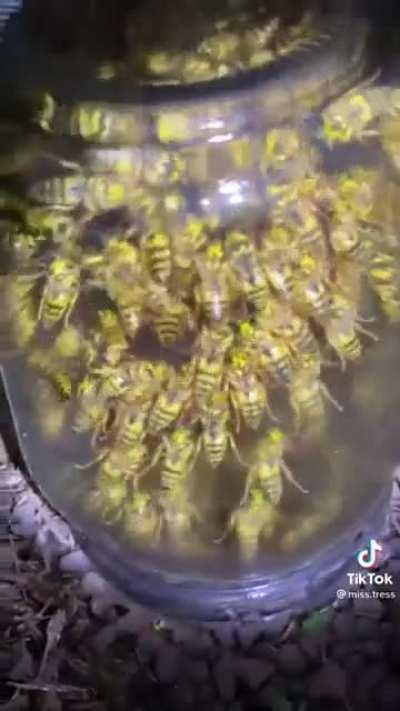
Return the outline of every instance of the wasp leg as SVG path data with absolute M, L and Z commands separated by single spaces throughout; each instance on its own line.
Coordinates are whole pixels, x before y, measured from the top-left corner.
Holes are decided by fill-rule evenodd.
M 365 328 L 358 323 L 355 325 L 355 329 L 361 333 L 368 337 L 375 342 L 379 342 L 379 337 L 374 333 Z
M 278 417 L 274 414 L 269 404 L 267 402 L 266 406 L 266 410 L 269 416 L 272 421 L 277 423 L 280 421 Z
M 110 452 L 109 448 L 101 453 L 96 458 L 85 464 L 75 464 L 75 468 L 82 470 L 88 469 L 89 468 L 100 462 L 106 458 L 109 454 Z
M 219 538 L 212 540 L 216 544 L 221 544 L 227 537 L 234 527 L 234 526 L 236 522 L 236 512 L 233 512 L 230 517 L 228 522 L 222 534 Z
M 69 324 L 69 319 L 73 310 L 75 307 L 79 294 L 77 293 L 73 299 L 72 299 L 70 304 L 65 314 L 64 323 L 67 328 Z
M 249 467 L 249 464 L 243 460 L 240 454 L 238 447 L 234 438 L 232 434 L 230 432 L 229 437 L 229 442 L 232 449 L 239 463 L 244 467 Z
M 239 506 L 242 506 L 247 502 L 251 486 L 253 482 L 253 475 L 251 470 L 249 470 L 246 479 L 244 491 L 242 496 L 240 500 Z
M 339 412 L 343 412 L 343 406 L 341 406 L 339 402 L 332 396 L 327 387 L 324 383 L 320 382 L 319 388 L 320 386 L 321 391 L 326 398 Z
M 236 424 L 236 433 L 239 433 L 240 429 L 240 421 L 241 417 L 240 415 L 240 411 L 235 394 L 231 392 L 229 394 L 229 399 L 231 403 L 234 413 Z
M 149 464 L 145 467 L 143 469 L 141 473 L 141 477 L 145 475 L 145 474 L 157 464 L 164 450 L 165 446 L 165 441 L 163 440 L 157 448 L 155 452 L 155 453 L 151 459 Z
M 187 474 L 189 475 L 192 471 L 195 465 L 200 452 L 202 443 L 200 438 L 198 438 L 196 445 L 196 447 L 190 463 L 188 467 Z
M 287 478 L 290 482 L 293 485 L 304 494 L 306 494 L 311 493 L 306 489 L 297 481 L 289 467 L 287 466 L 285 462 L 281 462 L 281 466 L 282 470 Z
M 44 288 L 42 293 L 39 305 L 37 316 L 37 321 L 40 322 L 42 317 L 43 310 L 46 297 L 46 288 Z

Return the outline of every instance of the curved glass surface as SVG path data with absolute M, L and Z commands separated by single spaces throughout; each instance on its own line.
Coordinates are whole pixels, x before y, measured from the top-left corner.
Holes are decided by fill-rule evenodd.
M 43 56 L 32 73 L 37 104 L 31 103 L 30 124 L 19 131 L 6 121 L 0 126 L 1 152 L 0 230 L 3 261 L 2 367 L 22 449 L 30 473 L 50 502 L 76 526 L 107 570 L 161 581 L 168 586 L 191 584 L 215 589 L 250 588 L 311 567 L 325 551 L 332 562 L 343 555 L 343 546 L 380 527 L 398 451 L 397 412 L 400 394 L 396 384 L 400 311 L 396 143 L 399 125 L 392 109 L 399 103 L 397 84 L 373 77 L 359 84 L 366 72 L 368 31 L 364 22 L 353 22 L 351 35 L 342 29 L 349 23 L 330 19 L 327 33 L 315 19 L 313 30 L 319 45 L 251 72 L 213 82 L 136 89 L 121 75 L 102 82 L 78 81 L 78 66 L 53 91 L 54 77 L 45 82 Z M 16 61 L 15 107 L 24 105 L 22 79 Z

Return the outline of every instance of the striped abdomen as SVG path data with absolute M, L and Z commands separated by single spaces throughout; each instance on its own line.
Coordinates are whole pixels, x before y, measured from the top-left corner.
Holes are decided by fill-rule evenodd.
M 325 315 L 331 308 L 331 299 L 329 293 L 322 282 L 318 280 L 311 280 L 305 284 L 302 289 L 302 296 L 305 302 L 313 311 L 317 315 Z
M 170 425 L 177 419 L 181 412 L 184 404 L 184 398 L 167 392 L 168 393 L 161 393 L 157 399 L 150 413 L 148 423 L 148 429 L 150 434 L 155 435 Z
M 198 401 L 202 402 L 209 396 L 212 391 L 219 391 L 223 374 L 223 361 L 217 359 L 213 361 L 213 360 L 205 358 L 200 358 L 197 367 L 195 383 L 195 396 Z
M 354 328 L 350 328 L 341 332 L 339 329 L 336 333 L 332 330 L 327 329 L 326 334 L 328 341 L 334 350 L 339 354 L 350 360 L 356 360 L 360 358 L 362 354 L 362 346 L 360 340 L 355 331 Z
M 206 430 L 203 434 L 203 444 L 207 460 L 212 467 L 215 468 L 223 461 L 227 448 L 228 441 L 227 432 L 222 428 L 215 426 L 208 431 Z
M 265 363 L 267 371 L 270 370 L 274 378 L 280 382 L 286 384 L 290 383 L 292 372 L 291 361 L 289 351 L 285 345 L 278 342 L 276 343 L 272 342 L 261 342 L 260 346 L 261 356 L 261 363 Z
M 154 279 L 160 282 L 165 283 L 170 277 L 172 268 L 171 249 L 171 245 L 169 235 L 162 233 L 155 233 L 146 238 L 145 246 L 148 257 L 150 271 Z
M 244 382 L 242 385 L 242 390 L 238 390 L 236 396 L 240 411 L 247 426 L 254 430 L 258 429 L 264 412 L 267 406 L 267 396 L 263 384 L 256 380 L 252 380 L 248 383 Z
M 255 284 L 247 289 L 247 295 L 248 299 L 257 311 L 262 311 L 265 307 L 267 303 L 269 295 L 269 291 L 266 282 L 262 284 Z
M 145 462 L 147 457 L 147 447 L 141 443 L 137 443 L 129 449 L 127 455 L 127 462 L 126 467 L 125 476 L 134 477 L 139 476 L 141 468 Z
M 258 429 L 262 418 L 265 407 L 265 402 L 255 401 L 248 399 L 242 402 L 241 411 L 246 424 L 250 428 L 254 430 Z
M 143 439 L 146 431 L 146 421 L 147 417 L 145 412 L 141 413 L 132 418 L 127 418 L 119 435 L 119 439 L 122 445 L 129 447 L 135 445 Z
M 159 316 L 155 318 L 154 324 L 157 334 L 162 345 L 167 347 L 174 344 L 182 334 L 184 330 L 185 320 L 184 318 L 185 314 L 184 310 L 181 306 L 177 305 L 175 306 L 171 306 L 167 309 Z
M 161 484 L 164 491 L 165 492 L 173 493 L 179 487 L 183 485 L 184 486 L 195 448 L 194 444 L 190 444 L 181 450 L 176 452 L 167 453 L 164 460 L 161 472 Z

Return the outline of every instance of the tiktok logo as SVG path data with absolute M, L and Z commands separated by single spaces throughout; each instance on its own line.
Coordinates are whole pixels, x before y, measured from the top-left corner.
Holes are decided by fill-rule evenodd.
M 357 554 L 357 560 L 360 566 L 364 568 L 373 568 L 377 565 L 379 558 L 379 553 L 383 552 L 383 548 L 375 539 L 371 539 L 368 546 Z

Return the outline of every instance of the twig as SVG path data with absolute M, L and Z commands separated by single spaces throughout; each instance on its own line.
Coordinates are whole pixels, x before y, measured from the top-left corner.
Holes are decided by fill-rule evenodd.
M 77 686 L 58 684 L 53 684 L 39 678 L 32 682 L 21 682 L 7 681 L 6 684 L 19 690 L 52 692 L 59 694 L 68 694 L 83 697 L 94 693 L 92 688 L 76 687 Z

